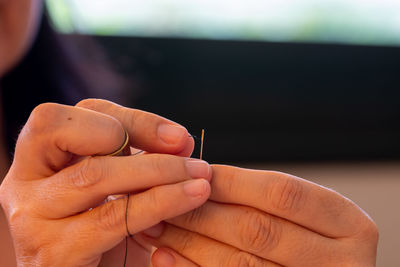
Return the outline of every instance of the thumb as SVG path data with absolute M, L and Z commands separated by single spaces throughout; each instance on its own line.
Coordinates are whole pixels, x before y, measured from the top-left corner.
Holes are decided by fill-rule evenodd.
M 38 105 L 32 112 L 18 139 L 15 154 L 14 168 L 20 169 L 19 177 L 30 177 L 30 179 L 45 177 L 49 176 L 60 170 L 72 159 L 73 155 L 85 156 L 92 155 L 103 155 L 111 153 L 121 147 L 125 139 L 125 132 L 120 122 L 112 117 L 101 113 L 81 108 L 51 103 Z

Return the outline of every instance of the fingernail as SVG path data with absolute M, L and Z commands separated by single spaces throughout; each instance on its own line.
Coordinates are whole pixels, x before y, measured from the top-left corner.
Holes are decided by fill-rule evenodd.
M 211 167 L 210 166 L 207 162 L 200 160 L 188 158 L 187 160 L 186 158 L 186 167 L 189 175 L 193 178 L 204 178 L 208 180 L 209 180 L 211 171 Z
M 164 224 L 162 223 L 158 223 L 158 224 L 151 227 L 143 231 L 144 234 L 151 237 L 155 238 L 160 237 L 164 229 Z
M 186 135 L 188 135 L 187 131 L 184 127 L 176 125 L 168 124 L 160 124 L 158 128 L 158 135 L 160 139 L 164 142 L 168 144 L 174 144 L 179 143 L 182 138 Z
M 157 267 L 171 267 L 175 266 L 176 261 L 173 255 L 170 253 L 163 249 L 160 249 L 156 251 L 157 255 L 157 261 L 154 266 Z
M 193 180 L 190 180 L 184 183 L 183 188 L 184 193 L 188 195 L 188 196 L 195 197 L 202 196 L 206 191 L 207 181 L 203 179 L 197 179 Z

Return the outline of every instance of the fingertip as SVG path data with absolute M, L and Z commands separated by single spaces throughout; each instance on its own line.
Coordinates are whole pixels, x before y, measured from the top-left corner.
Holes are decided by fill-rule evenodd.
M 164 222 L 161 222 L 141 232 L 147 236 L 154 238 L 157 238 L 161 236 L 164 230 L 165 226 Z
M 170 145 L 177 145 L 182 144 L 184 140 L 186 140 L 188 135 L 188 131 L 182 126 L 174 124 L 168 123 L 161 123 L 163 124 L 158 125 L 157 132 L 158 136 L 165 144 Z
M 169 121 L 160 123 L 157 127 L 156 134 L 158 139 L 156 143 L 159 143 L 158 150 L 154 150 L 154 152 L 160 152 L 180 156 L 190 156 L 194 149 L 194 143 L 193 139 L 185 127 L 182 126 Z
M 211 189 L 208 181 L 204 179 L 192 179 L 194 180 L 190 180 L 183 183 L 183 190 L 184 192 L 187 196 L 205 200 L 209 197 Z
M 152 263 L 154 267 L 172 267 L 176 264 L 176 260 L 173 254 L 171 253 L 170 253 L 169 249 L 163 248 L 159 248 L 153 253 L 152 258 Z
M 211 176 L 212 170 L 210 165 L 205 161 L 197 159 L 191 158 L 186 158 L 185 160 L 185 164 L 187 172 L 191 178 L 201 178 L 205 179 L 209 181 L 211 180 Z
M 176 154 L 177 156 L 186 157 L 190 157 L 192 154 L 194 150 L 195 143 L 193 138 L 189 135 L 183 141 L 183 148 L 180 152 Z

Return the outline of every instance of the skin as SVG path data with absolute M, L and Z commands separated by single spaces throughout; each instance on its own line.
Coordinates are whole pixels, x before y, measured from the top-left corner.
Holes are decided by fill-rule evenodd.
M 5 210 L 13 237 L 19 266 L 111 266 L 124 255 L 123 239 L 127 236 L 125 218 L 126 198 L 121 197 L 109 202 L 103 202 L 110 195 L 131 194 L 128 212 L 128 230 L 134 235 L 130 240 L 129 265 L 146 266 L 150 265 L 151 245 L 160 248 L 152 256 L 153 266 L 365 266 L 375 266 L 378 232 L 375 224 L 357 205 L 333 191 L 300 178 L 277 172 L 250 170 L 217 165 L 211 167 L 203 161 L 186 158 L 193 150 L 193 140 L 184 128 L 154 114 L 126 108 L 104 100 L 90 99 L 81 102 L 75 107 L 53 104 L 42 104 L 34 110 L 18 139 L 13 163 L 0 189 L 0 202 Z M 124 128 L 129 132 L 131 146 L 149 152 L 142 155 L 119 157 L 104 156 L 118 149 L 124 140 Z M 194 194 L 188 194 L 186 189 L 189 181 L 195 186 Z M 174 138 L 164 130 L 166 125 L 173 128 Z M 36 231 L 42 226 L 46 231 Z
M 110 266 L 110 259 L 123 254 L 125 248 L 121 243 L 127 235 L 125 220 L 126 197 L 120 197 L 108 202 L 103 201 L 110 195 L 131 194 L 127 220 L 129 232 L 134 235 L 164 220 L 185 213 L 198 207 L 206 201 L 210 193 L 211 168 L 206 162 L 185 157 L 193 151 L 193 141 L 185 128 L 156 115 L 138 110 L 124 108 L 108 101 L 96 100 L 86 100 L 73 107 L 55 104 L 42 104 L 33 111 L 18 139 L 13 163 L 0 188 L 0 201 L 7 216 L 14 242 L 18 265 L 23 266 Z M 148 265 L 152 247 L 143 244 L 133 236 L 130 240 L 130 264 Z M 151 152 L 151 154 L 119 157 L 101 156 L 109 154 L 118 149 L 125 139 L 125 128 L 129 134 L 131 143 L 135 148 Z M 132 127 L 140 124 L 140 128 Z
M 375 266 L 378 237 L 378 232 L 375 223 L 354 203 L 333 191 L 297 177 L 282 173 L 270 171 L 256 171 L 228 166 L 214 165 L 211 185 L 212 189 L 210 200 L 201 207 L 184 215 L 169 219 L 155 227 L 151 234 L 143 234 L 143 239 L 160 248 L 153 256 L 152 261 L 154 267 L 185 266 L 366 266 Z
M 0 41 L 0 58 L 2 59 L 0 65 L 0 77 L 17 64 L 27 51 L 32 43 L 36 34 L 40 19 L 42 8 L 42 0 L 0 0 Z
M 42 0 L 0 0 L 0 74 L 0 78 L 8 71 L 14 67 L 22 58 L 26 53 L 31 45 L 36 35 L 42 10 Z M 10 235 L 8 230 L 6 220 L 2 210 L 0 208 L 0 257 L 5 265 L 10 267 L 15 266 L 15 257 Z M 9 153 L 7 152 L 4 143 L 3 134 L 1 131 L 0 136 L 0 174 L 3 179 L 9 167 L 10 161 L 8 157 Z M 0 123 L 2 123 L 2 113 L 0 109 Z
M 8 229 L 7 221 L 4 214 L 2 209 L 0 207 L 0 257 L 5 267 L 6 266 L 12 267 L 16 266 L 14 249 L 12 245 L 12 239 Z M 0 131 L 0 182 L 5 176 L 10 166 L 9 158 L 9 154 L 3 141 L 4 139 L 4 135 L 2 131 Z M 2 119 L 1 108 L 0 111 L 0 123 L 2 126 Z
M 42 104 L 33 111 L 18 140 L 13 164 L 0 188 L 0 202 L 4 210 L 14 241 L 18 266 L 113 266 L 123 260 L 124 251 L 126 198 L 120 195 L 131 194 L 128 212 L 128 227 L 133 236 L 129 241 L 128 266 L 147 266 L 151 263 L 156 266 L 375 266 L 378 235 L 376 225 L 357 205 L 335 192 L 302 179 L 278 172 L 249 170 L 226 166 L 212 166 L 212 171 L 207 163 L 187 159 L 193 149 L 193 141 L 184 127 L 153 114 L 122 107 L 110 102 L 94 99 L 82 101 L 75 107 L 52 104 Z M 40 0 L 0 0 L 0 77 L 17 64 L 29 48 L 36 33 L 42 5 Z M 117 150 L 124 140 L 124 128 L 129 132 L 131 146 L 149 152 L 142 155 L 118 157 L 103 156 Z M 194 195 L 186 194 L 189 181 L 193 186 Z M 105 201 L 109 195 L 118 195 L 111 201 Z M 151 257 L 152 244 L 158 248 Z M 175 130 L 165 130 L 165 125 L 172 126 Z M 8 232 L 2 227 L 2 237 Z

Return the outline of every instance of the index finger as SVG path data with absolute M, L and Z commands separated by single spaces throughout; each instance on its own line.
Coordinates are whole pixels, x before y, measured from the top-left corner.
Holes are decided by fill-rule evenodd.
M 212 190 L 211 199 L 218 202 L 237 204 L 253 207 L 268 213 L 288 220 L 328 237 L 338 238 L 352 236 L 361 231 L 368 229 L 360 229 L 360 225 L 372 225 L 364 222 L 369 219 L 361 209 L 350 200 L 331 190 L 297 177 L 278 172 L 243 169 L 229 166 L 213 166 Z
M 190 156 L 193 150 L 194 144 L 193 138 L 191 137 L 186 128 L 174 122 L 157 115 L 147 112 L 121 106 L 112 102 L 100 99 L 85 99 L 77 104 L 77 106 L 103 113 L 112 116 L 121 122 L 124 128 L 128 131 L 130 138 L 131 146 L 148 152 L 170 154 L 185 156 Z

